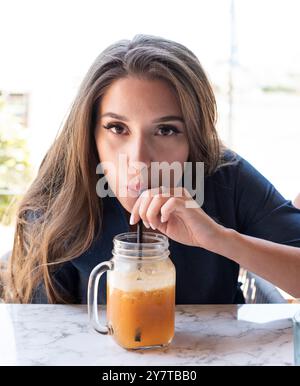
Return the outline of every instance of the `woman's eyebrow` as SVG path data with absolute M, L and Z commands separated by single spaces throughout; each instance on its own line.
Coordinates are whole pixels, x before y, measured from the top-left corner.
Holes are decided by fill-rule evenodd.
M 151 122 L 153 123 L 157 123 L 161 122 L 174 121 L 176 120 L 181 122 L 184 123 L 184 119 L 180 116 L 172 115 L 167 115 L 169 116 L 164 116 L 156 119 Z M 101 115 L 100 119 L 101 118 L 108 116 L 112 118 L 117 119 L 128 122 L 130 120 L 124 116 L 112 112 L 108 112 L 106 113 Z

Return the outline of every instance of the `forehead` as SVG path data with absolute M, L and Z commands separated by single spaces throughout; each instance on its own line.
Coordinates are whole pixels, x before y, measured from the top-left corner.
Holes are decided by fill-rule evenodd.
M 177 94 L 173 88 L 168 82 L 161 79 L 143 79 L 130 76 L 131 77 L 122 78 L 114 81 L 104 94 L 100 106 L 101 114 L 110 111 L 124 115 L 129 114 L 133 114 L 141 112 L 146 113 L 150 115 L 162 113 L 166 113 L 171 114 L 175 113 L 179 114 L 181 110 L 177 95 Z

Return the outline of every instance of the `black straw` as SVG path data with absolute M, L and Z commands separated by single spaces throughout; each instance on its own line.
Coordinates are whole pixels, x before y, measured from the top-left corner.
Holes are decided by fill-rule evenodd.
M 137 243 L 140 244 L 143 242 L 143 223 L 142 219 L 140 219 L 137 224 Z M 139 253 L 139 257 L 142 257 L 142 246 L 140 246 Z M 139 267 L 140 269 L 140 266 Z
M 141 218 L 137 224 L 137 243 L 140 244 L 142 243 L 143 239 L 143 222 Z M 139 260 L 142 260 L 142 247 L 143 246 L 139 245 L 139 253 L 138 251 Z M 140 264 L 138 264 L 138 270 L 141 271 L 142 265 Z M 139 275 L 137 280 L 142 280 L 140 276 Z
M 142 219 L 140 219 L 137 224 L 137 243 L 142 243 L 143 235 L 143 223 Z
M 143 242 L 143 223 L 142 219 L 140 219 L 137 224 L 137 243 L 140 244 Z M 139 260 L 142 260 L 142 245 L 139 245 Z M 142 266 L 141 262 L 139 265 L 138 263 L 138 270 L 141 271 Z M 138 280 L 141 280 L 141 278 L 139 275 Z M 142 192 L 143 191 L 140 191 L 140 195 Z

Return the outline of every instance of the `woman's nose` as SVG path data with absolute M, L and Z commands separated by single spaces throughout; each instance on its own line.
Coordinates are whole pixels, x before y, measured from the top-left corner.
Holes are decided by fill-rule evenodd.
M 151 160 L 152 156 L 151 155 L 152 151 L 149 145 L 145 139 L 141 138 L 137 139 L 139 140 L 134 141 L 131 145 L 128 150 L 128 155 L 129 165 L 133 166 L 134 167 L 140 163 L 141 163 L 145 164 L 147 168 L 149 168 L 151 164 Z

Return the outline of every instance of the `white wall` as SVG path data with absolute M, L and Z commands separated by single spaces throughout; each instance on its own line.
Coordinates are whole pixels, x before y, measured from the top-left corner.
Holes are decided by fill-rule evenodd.
M 218 126 L 223 139 L 228 140 L 228 107 L 226 98 L 230 41 L 230 0 L 183 0 L 120 1 L 84 0 L 76 1 L 0 0 L 0 34 L 1 38 L 0 55 L 0 89 L 21 89 L 31 92 L 29 129 L 33 164 L 37 166 L 63 121 L 81 79 L 94 59 L 106 46 L 119 39 L 132 37 L 137 33 L 147 33 L 167 37 L 185 44 L 197 54 L 213 83 L 220 86 L 222 91 L 218 96 L 220 118 Z M 279 95 L 271 96 L 260 93 L 258 89 L 264 83 L 284 80 L 287 73 L 300 71 L 300 51 L 298 41 L 300 34 L 300 24 L 297 19 L 300 12 L 300 4 L 298 0 L 258 1 L 235 0 L 236 42 L 234 77 L 236 81 L 233 134 L 230 145 L 250 161 L 277 186 L 284 195 L 291 198 L 300 190 L 299 158 L 297 154 L 300 137 L 298 110 L 299 96 Z

